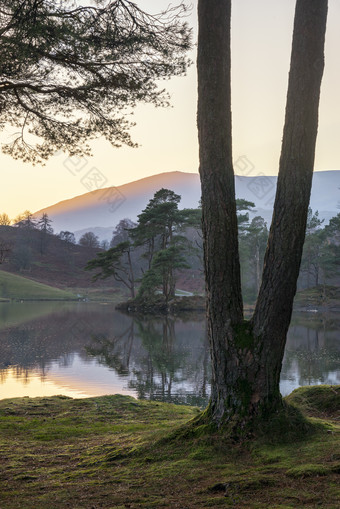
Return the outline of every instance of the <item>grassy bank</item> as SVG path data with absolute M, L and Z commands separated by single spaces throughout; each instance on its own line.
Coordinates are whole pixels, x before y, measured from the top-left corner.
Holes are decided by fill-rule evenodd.
M 0 481 L 1 487 L 0 506 L 7 509 L 28 508 L 152 508 L 205 508 L 209 507 L 278 508 L 337 508 L 340 502 L 340 489 L 337 483 L 340 471 L 339 403 L 340 386 L 296 390 L 289 398 L 290 402 L 299 405 L 311 418 L 323 424 L 316 433 L 294 443 L 283 441 L 274 446 L 270 437 L 241 444 L 226 443 L 219 435 L 202 436 L 198 434 L 184 438 L 168 438 L 176 428 L 196 415 L 198 410 L 194 408 L 151 402 L 137 401 L 129 397 L 113 396 L 76 400 L 61 397 L 32 399 L 26 398 L 0 401 Z
M 23 277 L 0 270 L 0 299 L 17 300 L 69 300 L 76 299 L 76 295 L 71 292 L 52 287 Z

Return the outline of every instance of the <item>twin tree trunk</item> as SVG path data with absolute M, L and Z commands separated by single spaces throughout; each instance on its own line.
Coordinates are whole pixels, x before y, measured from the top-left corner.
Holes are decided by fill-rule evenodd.
M 231 0 L 198 0 L 199 27 L 198 48 L 198 125 L 202 195 L 204 249 L 208 314 L 208 329 L 212 361 L 212 391 L 208 414 L 219 425 L 251 421 L 254 416 L 267 414 L 278 409 L 282 404 L 279 381 L 286 337 L 291 317 L 304 240 L 312 180 L 318 121 L 319 96 L 324 64 L 324 43 L 327 13 L 327 0 L 297 0 L 296 7 L 285 122 L 274 211 L 265 258 L 262 280 L 254 314 L 250 321 L 244 321 L 240 276 L 234 178 L 232 158 L 230 60 L 230 30 Z

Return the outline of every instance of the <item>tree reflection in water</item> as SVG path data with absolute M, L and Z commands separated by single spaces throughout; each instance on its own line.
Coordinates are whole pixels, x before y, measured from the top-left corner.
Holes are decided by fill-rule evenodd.
M 136 391 L 138 398 L 194 405 L 204 407 L 207 403 L 209 396 L 209 351 L 206 339 L 196 335 L 195 343 L 186 340 L 185 334 L 176 332 L 176 326 L 179 322 L 172 317 L 163 317 L 156 319 L 136 319 L 132 320 L 130 327 L 120 335 L 112 338 L 97 335 L 93 336 L 91 346 L 85 348 L 88 354 L 95 357 L 99 363 L 114 369 L 119 375 L 129 377 L 128 387 Z M 134 342 L 136 347 L 133 351 L 133 359 L 131 363 L 131 355 Z M 197 333 L 197 328 L 190 328 Z
M 337 316 L 327 315 L 318 315 L 310 318 L 307 314 L 297 316 L 293 321 L 289 333 L 285 353 L 281 377 L 296 381 L 297 386 L 313 385 L 320 383 L 327 383 L 340 384 L 339 370 L 340 364 L 340 321 Z
M 85 347 L 85 351 L 89 356 L 96 357 L 98 363 L 105 366 L 112 368 L 121 376 L 128 376 L 130 371 L 130 360 L 131 352 L 134 340 L 134 321 L 132 320 L 128 328 L 119 335 L 109 339 L 106 335 L 92 335 L 91 345 Z
M 196 315 L 186 319 L 167 317 L 132 317 L 114 311 L 113 306 L 92 304 L 18 303 L 0 305 L 0 382 L 7 397 L 12 397 L 10 382 L 11 376 L 27 384 L 32 374 L 43 380 L 56 379 L 81 389 L 90 386 L 94 394 L 107 394 L 113 392 L 123 392 L 127 388 L 141 398 L 197 405 L 204 408 L 208 400 L 210 388 L 210 360 L 205 331 L 205 320 L 203 315 Z M 320 383 L 340 383 L 340 321 L 337 315 L 324 315 L 317 313 L 300 313 L 294 316 L 289 333 L 281 378 L 283 394 L 287 394 L 300 385 Z M 63 393 L 61 386 L 58 393 Z

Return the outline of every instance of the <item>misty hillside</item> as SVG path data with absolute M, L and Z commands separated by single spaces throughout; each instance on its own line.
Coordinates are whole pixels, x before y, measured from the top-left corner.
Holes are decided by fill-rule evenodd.
M 96 256 L 98 249 L 77 245 L 63 241 L 54 235 L 47 235 L 42 245 L 40 230 L 19 228 L 11 226 L 0 226 L 0 253 L 4 246 L 9 247 L 9 254 L 0 262 L 0 270 L 10 273 L 15 274 L 52 286 L 63 289 L 68 288 L 98 288 L 104 286 L 112 286 L 111 282 L 105 281 L 93 283 L 91 273 L 83 270 L 88 261 Z
M 113 230 L 120 220 L 126 217 L 136 221 L 137 216 L 145 207 L 156 191 L 163 187 L 171 189 L 182 196 L 180 208 L 197 208 L 201 196 L 200 183 L 198 174 L 175 171 L 160 174 L 149 177 L 117 187 L 99 189 L 56 204 L 38 211 L 34 215 L 41 218 L 42 213 L 47 213 L 52 220 L 55 232 L 67 230 L 75 233 L 77 241 L 85 231 L 92 231 L 101 239 L 111 239 Z M 277 178 L 259 175 L 250 177 L 246 176 L 235 176 L 237 197 L 246 199 L 255 203 L 257 211 L 255 215 L 261 215 L 270 224 Z M 340 201 L 340 171 L 315 172 L 314 176 L 311 203 L 312 210 L 319 210 L 320 217 L 327 221 L 332 217 L 337 214 Z

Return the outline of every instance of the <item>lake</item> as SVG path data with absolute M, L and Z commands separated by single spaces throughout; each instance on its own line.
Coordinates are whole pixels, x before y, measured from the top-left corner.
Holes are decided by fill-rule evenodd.
M 209 397 L 210 363 L 204 316 L 199 314 L 194 318 L 175 320 L 169 317 L 150 319 L 136 319 L 115 311 L 112 304 L 38 302 L 0 303 L 0 399 L 21 396 L 47 396 L 61 394 L 73 397 L 85 397 L 119 393 L 141 398 L 195 405 L 205 407 Z M 340 384 L 340 319 L 336 316 L 313 313 L 294 314 L 289 332 L 281 377 L 281 392 L 285 396 L 298 386 L 320 384 Z

